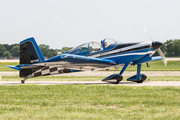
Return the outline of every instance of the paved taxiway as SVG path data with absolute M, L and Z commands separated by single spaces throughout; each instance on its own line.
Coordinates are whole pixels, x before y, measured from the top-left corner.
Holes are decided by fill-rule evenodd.
M 110 84 L 106 82 L 98 81 L 26 81 L 25 84 L 21 84 L 23 85 L 27 85 L 28 83 L 28 85 L 32 84 L 39 85 L 76 85 L 80 84 L 91 85 L 112 85 L 127 86 L 180 86 L 180 81 L 144 81 L 143 83 L 139 83 L 128 81 L 122 81 L 118 84 Z M 20 81 L 0 81 L 0 85 L 21 85 Z

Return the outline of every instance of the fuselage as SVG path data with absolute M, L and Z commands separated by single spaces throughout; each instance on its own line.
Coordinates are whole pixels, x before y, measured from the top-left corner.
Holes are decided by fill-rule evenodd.
M 159 42 L 144 42 L 128 43 L 124 43 L 110 42 L 113 43 L 108 45 L 110 46 L 104 46 L 108 43 L 105 44 L 105 42 L 108 40 L 104 39 L 102 42 L 102 44 L 99 49 L 99 47 L 94 47 L 93 48 L 92 43 L 96 46 L 99 44 L 95 42 L 91 42 L 83 44 L 67 52 L 69 54 L 81 55 L 84 56 L 98 58 L 114 60 L 117 64 L 124 64 L 132 62 L 139 60 L 145 56 L 152 56 L 150 55 L 154 54 L 155 50 L 161 46 L 163 44 Z
M 119 43 L 112 40 L 106 39 L 104 39 L 101 44 L 94 42 L 85 43 L 68 51 L 64 54 L 57 56 L 54 57 L 44 61 L 35 63 L 33 67 L 33 65 L 22 65 L 19 67 L 24 68 L 35 67 L 39 65 L 40 66 L 55 66 L 59 68 L 76 69 L 80 70 L 85 69 L 93 69 L 97 68 L 102 69 L 118 68 L 125 65 L 130 64 L 130 63 L 134 65 L 139 64 L 153 60 L 152 59 L 151 55 L 152 56 L 156 50 L 157 49 L 163 44 L 159 42 L 146 42 L 126 43 Z

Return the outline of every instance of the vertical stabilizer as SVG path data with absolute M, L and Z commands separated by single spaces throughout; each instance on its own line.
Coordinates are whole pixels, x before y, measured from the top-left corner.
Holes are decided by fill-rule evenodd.
M 35 63 L 42 62 L 45 60 L 42 53 L 39 48 L 34 38 L 32 37 L 27 39 L 26 39 L 20 42 L 20 64 L 31 64 Z

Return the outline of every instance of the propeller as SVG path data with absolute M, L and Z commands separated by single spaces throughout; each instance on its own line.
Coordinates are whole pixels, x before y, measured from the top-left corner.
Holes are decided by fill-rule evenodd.
M 167 65 L 167 61 L 163 53 L 160 48 L 159 46 L 156 50 L 158 53 L 162 58 L 162 60 L 163 60 L 165 65 Z M 144 29 L 145 32 L 149 37 L 152 41 L 152 44 L 159 44 L 159 43 L 154 41 L 150 35 L 146 27 Z

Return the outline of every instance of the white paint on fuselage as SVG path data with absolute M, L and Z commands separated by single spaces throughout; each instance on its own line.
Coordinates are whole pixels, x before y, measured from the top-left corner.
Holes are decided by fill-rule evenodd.
M 151 43 L 149 42 L 141 42 L 141 43 L 134 45 L 122 48 L 110 51 L 106 52 L 93 55 L 88 56 L 88 57 L 92 57 L 96 58 L 102 56 L 108 56 L 108 55 L 116 53 L 125 51 L 136 48 L 147 46 L 149 45 L 150 47 Z M 102 57 L 105 58 L 107 57 Z

